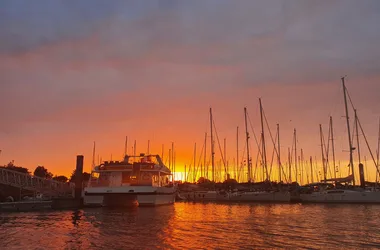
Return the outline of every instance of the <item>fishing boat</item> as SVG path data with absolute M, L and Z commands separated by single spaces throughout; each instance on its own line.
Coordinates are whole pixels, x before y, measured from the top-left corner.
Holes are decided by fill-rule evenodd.
M 141 154 L 138 156 L 125 156 L 123 161 L 106 161 L 99 165 L 94 167 L 88 186 L 84 188 L 84 205 L 89 206 L 104 206 L 108 207 L 119 206 L 150 206 L 170 204 L 174 204 L 177 189 L 176 185 L 169 181 L 172 174 L 169 168 L 164 165 L 159 155 L 147 155 Z
M 344 178 L 340 178 L 326 179 L 326 169 L 325 162 L 323 167 L 324 175 L 324 180 L 320 183 L 310 185 L 306 191 L 300 193 L 300 198 L 302 202 L 323 203 L 380 203 L 380 191 L 375 188 L 370 188 L 366 186 L 364 171 L 364 167 L 360 160 L 360 154 L 358 132 L 358 126 L 362 129 L 360 124 L 358 123 L 358 119 L 356 109 L 354 109 L 355 113 L 355 123 L 357 138 L 357 147 L 359 166 L 360 187 L 355 185 L 355 180 L 353 158 L 353 152 L 355 148 L 352 143 L 348 109 L 347 104 L 347 90 L 345 84 L 344 78 L 343 76 L 342 81 L 344 96 L 345 107 L 347 127 L 349 147 L 349 165 L 351 173 L 350 175 Z M 378 167 L 379 161 L 375 162 L 376 168 L 376 175 L 378 175 L 379 171 Z M 323 153 L 323 147 L 322 150 L 322 158 L 324 158 Z M 362 130 L 363 136 L 365 132 Z M 353 185 L 348 185 L 349 182 Z M 346 185 L 342 185 L 343 182 Z

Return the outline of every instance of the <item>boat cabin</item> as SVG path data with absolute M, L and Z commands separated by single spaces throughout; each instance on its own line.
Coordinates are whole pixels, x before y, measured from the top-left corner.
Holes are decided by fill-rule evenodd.
M 171 175 L 171 171 L 164 165 L 158 155 L 147 155 L 149 156 L 141 155 L 137 157 L 127 156 L 126 155 L 123 161 L 106 161 L 98 166 L 95 167 L 91 174 L 91 178 L 89 183 L 89 187 L 108 187 L 131 186 L 145 186 L 160 187 L 169 185 L 169 179 Z

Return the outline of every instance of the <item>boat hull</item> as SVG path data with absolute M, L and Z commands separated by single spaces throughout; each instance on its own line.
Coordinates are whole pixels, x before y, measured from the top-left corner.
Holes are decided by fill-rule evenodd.
M 215 191 L 191 191 L 193 192 L 189 192 L 181 193 L 181 197 L 182 195 L 186 200 L 191 201 L 225 201 L 229 200 L 229 198 L 228 193 L 222 193 Z
M 300 198 L 302 202 L 309 203 L 366 203 L 370 204 L 373 203 L 380 203 L 380 192 L 357 191 L 351 191 L 343 190 L 345 191 L 327 192 L 315 192 L 308 194 L 300 194 Z
M 291 198 L 291 196 L 289 192 L 236 192 L 238 193 L 233 193 L 229 196 L 231 201 L 244 202 L 290 202 Z
M 105 189 L 93 188 L 86 188 L 84 196 L 84 206 L 120 207 L 131 206 L 151 206 L 173 204 L 175 201 L 176 192 L 174 187 L 146 188 L 138 187 L 134 189 L 129 186 L 127 191 L 125 188 L 118 188 L 103 190 Z
M 289 192 L 228 192 L 206 191 L 194 191 L 192 192 L 181 193 L 187 200 L 192 201 L 223 201 L 244 202 L 291 202 L 291 196 Z

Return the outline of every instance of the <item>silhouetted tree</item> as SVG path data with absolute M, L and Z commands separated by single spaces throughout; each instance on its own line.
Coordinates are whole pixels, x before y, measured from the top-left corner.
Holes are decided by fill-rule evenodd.
M 68 180 L 69 179 L 65 176 L 61 175 L 62 176 L 55 176 L 51 179 L 58 181 L 66 183 Z
M 84 182 L 89 181 L 91 174 L 86 172 L 83 172 L 82 175 L 82 179 Z M 75 172 L 77 171 L 73 170 L 71 175 L 69 179 L 70 182 L 75 182 Z
M 38 166 L 34 171 L 33 175 L 39 177 L 43 178 L 50 179 L 53 177 L 53 174 L 47 170 L 44 166 Z
M 204 177 L 200 177 L 197 182 L 199 184 L 205 183 L 209 183 L 212 182 L 208 179 Z
M 10 170 L 15 171 L 22 173 L 29 174 L 30 174 L 29 170 L 26 168 L 19 166 L 14 165 L 14 161 L 12 161 L 13 162 L 9 162 L 7 165 L 0 167 L 3 168 Z

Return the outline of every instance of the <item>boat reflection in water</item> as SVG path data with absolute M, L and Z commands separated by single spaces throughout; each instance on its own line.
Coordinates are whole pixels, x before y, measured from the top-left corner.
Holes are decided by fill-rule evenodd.
M 163 163 L 161 159 L 158 155 L 146 155 L 142 154 L 139 156 L 128 156 L 127 154 L 122 162 L 116 161 L 105 162 L 95 167 L 91 174 L 91 178 L 87 186 L 84 190 L 84 205 L 89 206 L 105 206 L 109 207 L 130 206 L 146 206 L 172 204 L 175 200 L 176 186 L 169 182 L 171 175 L 171 171 Z

